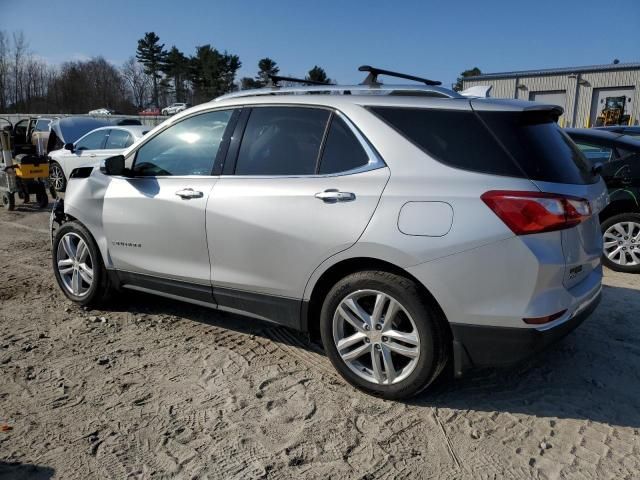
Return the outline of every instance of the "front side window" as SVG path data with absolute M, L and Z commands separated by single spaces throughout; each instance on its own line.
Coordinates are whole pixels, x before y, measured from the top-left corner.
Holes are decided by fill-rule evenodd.
M 259 107 L 252 110 L 247 123 L 238 155 L 235 171 L 235 175 L 309 175 L 315 173 L 320 149 L 330 112 L 322 109 L 301 107 Z
M 591 164 L 600 163 L 606 163 L 610 162 L 613 158 L 613 148 L 589 143 L 580 140 L 576 140 L 575 142 L 577 146 Z
M 225 110 L 206 113 L 187 118 L 161 132 L 144 144 L 137 152 L 132 171 L 135 176 L 211 175 L 216 157 L 226 129 L 232 114 L 232 110 Z
M 87 135 L 79 141 L 75 146 L 76 150 L 95 150 L 102 149 L 104 144 L 105 137 L 108 131 L 105 130 L 101 130 L 94 132 Z
M 122 149 L 126 148 L 132 144 L 133 140 L 130 134 L 126 131 L 117 129 L 112 129 L 108 137 L 105 148 L 108 149 Z

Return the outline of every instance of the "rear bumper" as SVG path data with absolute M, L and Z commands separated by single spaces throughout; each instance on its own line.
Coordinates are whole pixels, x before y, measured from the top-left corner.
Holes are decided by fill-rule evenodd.
M 516 364 L 537 353 L 559 340 L 576 328 L 596 309 L 601 299 L 601 290 L 599 290 L 579 307 L 569 319 L 550 328 L 517 328 L 484 326 L 460 324 L 450 324 L 453 335 L 454 368 L 456 376 L 460 376 L 466 370 L 473 367 L 489 367 L 504 366 Z

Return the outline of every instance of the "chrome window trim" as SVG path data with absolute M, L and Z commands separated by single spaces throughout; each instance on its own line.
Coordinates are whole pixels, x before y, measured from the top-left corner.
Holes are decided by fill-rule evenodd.
M 240 175 L 232 174 L 220 175 L 220 178 L 256 179 L 297 178 L 326 178 L 352 175 L 387 167 L 385 162 L 369 142 L 349 118 L 341 111 L 333 107 L 322 105 L 305 104 L 301 105 L 297 104 L 279 103 L 264 103 L 256 105 L 246 105 L 245 108 L 278 107 L 311 108 L 328 110 L 343 120 L 355 137 L 365 151 L 369 160 L 367 164 L 357 168 L 340 172 L 328 174 L 309 174 L 287 175 Z

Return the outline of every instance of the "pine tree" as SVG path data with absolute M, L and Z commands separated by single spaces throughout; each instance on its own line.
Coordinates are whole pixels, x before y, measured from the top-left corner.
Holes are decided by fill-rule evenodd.
M 275 61 L 268 57 L 262 59 L 258 62 L 258 66 L 259 70 L 255 78 L 256 82 L 261 86 L 266 86 L 269 82 L 270 78 L 268 77 L 271 75 L 277 75 L 280 70 Z
M 146 32 L 144 37 L 138 40 L 138 45 L 136 53 L 136 58 L 145 67 L 145 73 L 151 77 L 153 88 L 153 102 L 157 108 L 159 105 L 159 82 L 162 77 L 161 73 L 166 55 L 164 48 L 164 44 L 159 43 L 159 37 L 153 32 Z
M 316 82 L 327 83 L 327 84 L 331 83 L 331 79 L 327 75 L 324 69 L 316 65 L 309 71 L 306 77 L 307 80 L 315 81 Z
M 172 47 L 165 56 L 164 63 L 161 70 L 169 77 L 170 77 L 173 84 L 173 90 L 176 102 L 186 102 L 186 88 L 185 84 L 189 70 L 189 60 L 177 47 L 173 46 Z

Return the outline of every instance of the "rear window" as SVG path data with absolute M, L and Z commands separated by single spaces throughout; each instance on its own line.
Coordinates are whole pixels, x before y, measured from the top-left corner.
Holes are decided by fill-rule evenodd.
M 480 116 L 472 111 L 463 111 L 386 107 L 372 107 L 371 110 L 432 157 L 450 166 L 477 172 L 552 182 L 579 184 L 595 182 L 584 157 L 573 143 L 560 129 L 548 113 L 543 116 L 520 112 L 481 112 Z
M 592 175 L 591 167 L 586 158 L 567 134 L 563 132 L 549 112 L 479 112 L 480 116 L 499 139 L 531 179 L 541 181 L 574 184 L 582 184 L 593 183 L 597 182 L 597 176 Z

